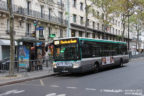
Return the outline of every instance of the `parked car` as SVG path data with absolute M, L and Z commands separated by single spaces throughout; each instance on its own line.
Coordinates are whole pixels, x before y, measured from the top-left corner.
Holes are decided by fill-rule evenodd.
M 8 58 L 4 58 L 3 60 L 0 60 L 0 70 L 9 70 L 10 60 L 9 56 Z M 14 64 L 15 62 L 15 66 L 16 68 L 18 63 L 17 62 L 17 57 L 15 57 L 15 61 Z

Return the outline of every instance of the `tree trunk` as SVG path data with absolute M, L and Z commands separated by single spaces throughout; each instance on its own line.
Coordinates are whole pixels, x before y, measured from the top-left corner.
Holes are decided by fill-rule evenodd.
M 15 49 L 14 36 L 14 17 L 12 7 L 12 0 L 8 0 L 7 2 L 8 2 L 7 6 L 9 11 L 9 21 L 10 29 L 9 27 L 10 31 L 10 60 L 9 71 L 9 75 L 12 76 L 14 75 L 14 66 L 15 62 L 14 64 L 15 56 Z

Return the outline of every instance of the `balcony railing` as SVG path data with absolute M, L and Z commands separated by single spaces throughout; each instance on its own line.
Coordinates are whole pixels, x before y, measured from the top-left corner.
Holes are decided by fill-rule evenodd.
M 33 10 L 29 10 L 26 8 L 21 7 L 16 5 L 13 5 L 13 11 L 16 15 L 17 14 L 24 16 L 28 16 L 34 18 L 43 20 L 49 22 L 58 24 L 66 26 L 67 25 L 67 21 L 63 19 L 60 20 L 58 17 L 51 16 L 47 14 L 41 14 L 41 12 Z M 8 10 L 6 2 L 2 1 L 0 1 L 0 10 L 8 11 Z
M 0 10 L 8 11 L 6 10 L 8 10 L 7 7 L 7 3 L 3 1 L 0 1 Z
M 60 2 L 57 2 L 57 6 L 58 4 L 62 9 L 64 7 L 64 3 Z

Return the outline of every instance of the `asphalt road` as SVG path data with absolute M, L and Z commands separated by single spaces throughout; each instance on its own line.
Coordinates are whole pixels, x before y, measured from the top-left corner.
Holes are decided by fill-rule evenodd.
M 139 59 L 132 61 L 127 64 L 123 67 L 119 68 L 114 68 L 105 70 L 98 73 L 89 73 L 82 75 L 57 75 L 45 78 L 43 78 L 31 81 L 24 82 L 6 86 L 0 87 L 0 96 L 144 96 L 144 59 Z

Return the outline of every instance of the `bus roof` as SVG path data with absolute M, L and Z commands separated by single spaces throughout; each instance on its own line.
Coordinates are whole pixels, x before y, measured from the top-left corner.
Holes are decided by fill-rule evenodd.
M 69 39 L 76 38 L 80 40 L 88 41 L 101 42 L 106 43 L 110 43 L 123 44 L 128 44 L 126 42 L 116 41 L 111 40 L 97 39 L 91 38 L 77 37 L 69 37 L 65 38 L 61 38 L 57 39 L 54 40 L 58 40 Z

